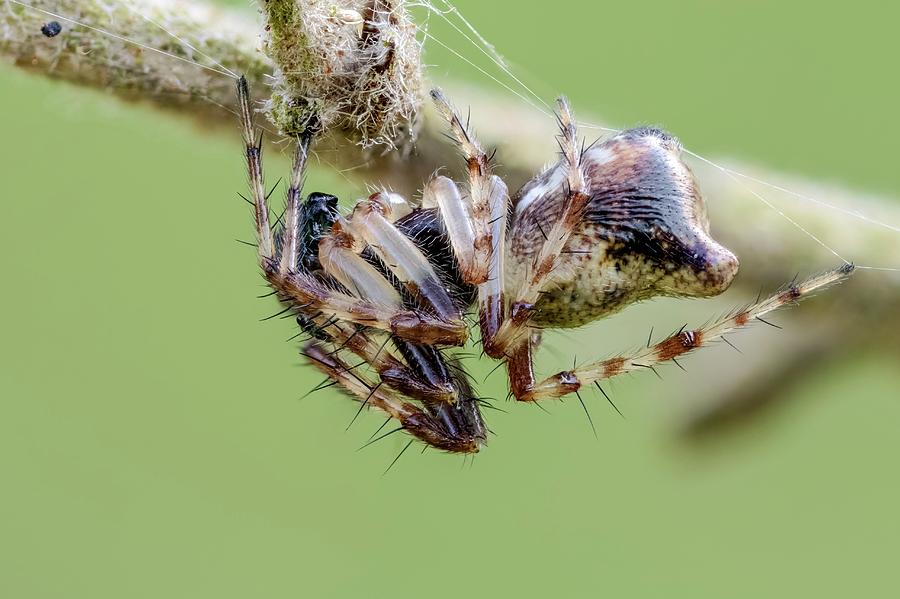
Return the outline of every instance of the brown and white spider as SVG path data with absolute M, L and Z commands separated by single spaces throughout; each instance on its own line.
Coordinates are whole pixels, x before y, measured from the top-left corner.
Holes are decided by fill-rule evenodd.
M 506 364 L 512 396 L 519 401 L 536 402 L 578 392 L 582 386 L 677 358 L 814 291 L 846 278 L 854 270 L 850 263 L 797 284 L 700 328 L 680 331 L 647 348 L 573 368 L 536 382 L 532 362 L 543 328 L 579 326 L 611 314 L 635 302 L 658 295 L 702 297 L 719 294 L 728 287 L 738 271 L 738 259 L 710 236 L 705 204 L 677 140 L 657 128 L 631 129 L 590 147 L 579 149 L 574 122 L 566 101 L 558 100 L 560 161 L 531 180 L 510 199 L 505 183 L 493 173 L 489 156 L 439 91 L 431 93 L 465 159 L 469 176 L 463 192 L 447 177 L 434 176 L 425 186 L 420 207 L 413 207 L 398 195 L 384 190 L 359 201 L 346 218 L 338 213 L 336 197 L 314 193 L 301 202 L 301 190 L 311 134 L 298 140 L 282 225 L 272 232 L 247 82 L 241 78 L 238 86 L 261 269 L 280 301 L 296 312 L 299 325 L 313 338 L 302 351 L 314 365 L 365 406 L 382 410 L 416 439 L 448 452 L 475 453 L 488 437 L 476 394 L 456 359 L 441 349 L 465 344 L 469 332 L 463 313 L 477 301 L 483 353 Z M 350 354 L 362 359 L 377 380 L 346 363 Z

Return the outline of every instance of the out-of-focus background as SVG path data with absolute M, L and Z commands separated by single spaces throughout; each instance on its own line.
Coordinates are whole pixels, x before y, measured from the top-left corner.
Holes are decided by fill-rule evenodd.
M 881 330 L 857 352 L 811 364 L 803 376 L 767 386 L 778 404 L 751 423 L 699 442 L 683 432 L 693 397 L 728 387 L 728 380 L 799 335 L 848 317 L 834 290 L 798 308 L 816 314 L 779 330 L 757 327 L 732 338 L 744 354 L 719 345 L 659 374 L 621 379 L 607 388 L 626 420 L 594 393 L 584 396 L 598 432 L 595 438 L 577 400 L 548 405 L 546 411 L 505 402 L 505 379 L 498 371 L 484 385 L 505 412 L 486 412 L 495 436 L 475 461 L 409 450 L 387 476 L 380 475 L 406 442 L 399 434 L 357 452 L 382 419 L 369 413 L 345 431 L 357 407 L 331 388 L 300 400 L 321 378 L 299 359 L 291 320 L 258 321 L 278 311 L 257 275 L 252 249 L 234 242 L 252 235 L 246 207 L 235 195 L 246 186 L 238 137 L 201 132 L 184 121 L 2 67 L 0 71 L 2 305 L 0 312 L 0 594 L 5 597 L 330 597 L 593 596 L 607 594 L 632 597 L 891 596 L 898 592 L 900 399 L 896 344 L 900 331 Z M 576 108 L 618 126 L 661 123 L 698 153 L 736 158 L 885 196 L 900 195 L 896 61 L 900 47 L 894 29 L 900 9 L 877 2 L 564 2 L 536 4 L 458 0 L 457 7 L 541 94 L 567 93 Z M 756 296 L 738 286 L 716 301 L 654 301 L 584 330 L 550 336 L 539 363 L 540 373 L 642 344 L 652 325 L 659 332 L 698 322 Z M 480 73 L 434 42 L 425 54 L 433 79 L 466 78 L 496 90 Z M 308 187 L 351 198 L 359 189 L 321 164 L 312 170 Z M 431 17 L 430 34 L 475 60 L 480 56 L 458 34 Z M 783 264 L 785 280 L 833 262 L 825 253 L 820 264 Z M 480 381 L 493 365 L 483 360 L 467 361 Z M 270 154 L 270 181 L 288 162 Z

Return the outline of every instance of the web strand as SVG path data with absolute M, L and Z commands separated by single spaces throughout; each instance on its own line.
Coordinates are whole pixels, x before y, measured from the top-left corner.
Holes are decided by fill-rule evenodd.
M 141 12 L 130 2 L 123 2 L 123 5 L 135 14 L 155 26 L 168 35 L 183 45 L 187 47 L 208 60 L 234 79 L 238 79 L 238 75 L 226 67 L 218 61 L 193 45 L 173 32 L 167 29 L 161 24 L 147 15 Z M 199 65 L 201 64 L 194 61 L 189 61 Z
M 498 53 L 493 45 L 487 42 L 484 38 L 470 23 L 457 8 L 445 0 L 441 2 L 449 8 L 444 12 L 428 2 L 418 3 L 414 5 L 423 7 L 442 18 L 446 23 L 480 52 L 487 57 L 509 77 L 539 103 L 544 106 L 543 113 L 552 114 L 552 106 L 537 94 L 518 77 L 507 64 L 503 56 Z M 479 41 L 474 40 L 449 18 L 446 14 L 455 14 L 476 37 Z M 460 58 L 475 68 L 479 68 L 471 61 L 453 52 Z M 454 51 L 432 36 L 435 41 L 452 52 Z M 486 75 L 495 80 L 492 76 L 482 71 Z
M 850 263 L 834 249 L 828 245 L 778 208 L 759 193 L 743 184 L 738 178 L 727 169 L 708 159 L 692 151 L 685 149 L 686 153 L 719 170 L 743 189 L 755 197 L 790 223 L 795 227 L 846 264 Z

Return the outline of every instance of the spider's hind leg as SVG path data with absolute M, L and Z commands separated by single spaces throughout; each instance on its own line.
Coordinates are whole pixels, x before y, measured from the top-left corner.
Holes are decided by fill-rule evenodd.
M 681 330 L 657 343 L 635 352 L 623 354 L 558 373 L 533 386 L 517 400 L 530 401 L 557 398 L 576 392 L 584 386 L 625 373 L 651 369 L 658 364 L 674 360 L 687 353 L 708 345 L 712 342 L 737 329 L 742 328 L 757 320 L 765 322 L 762 318 L 771 311 L 796 303 L 814 292 L 844 281 L 853 273 L 854 266 L 849 263 L 799 283 L 792 283 L 780 291 L 744 309 L 699 328 L 691 330 Z
M 401 394 L 383 384 L 374 384 L 355 368 L 347 365 L 339 351 L 328 351 L 323 343 L 312 341 L 304 348 L 303 353 L 315 367 L 338 384 L 365 407 L 372 407 L 380 410 L 399 423 L 401 427 L 414 437 L 432 447 L 454 453 L 476 453 L 485 439 L 485 432 L 475 403 L 444 404 L 437 410 L 419 407 L 405 400 Z

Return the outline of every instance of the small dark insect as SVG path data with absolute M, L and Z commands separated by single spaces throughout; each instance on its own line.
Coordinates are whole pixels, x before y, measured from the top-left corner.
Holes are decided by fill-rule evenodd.
M 44 24 L 41 28 L 41 32 L 44 36 L 48 38 L 52 38 L 58 35 L 62 31 L 62 27 L 60 23 L 56 21 L 51 21 Z
M 576 327 L 609 315 L 633 303 L 655 296 L 706 297 L 724 292 L 738 272 L 738 259 L 710 236 L 704 201 L 676 139 L 656 128 L 633 129 L 581 150 L 567 101 L 558 101 L 560 160 L 509 197 L 505 183 L 493 173 L 489 156 L 439 91 L 431 94 L 461 150 L 469 175 L 463 190 L 448 177 L 436 176 L 425 184 L 421 205 L 414 207 L 397 194 L 383 190 L 357 202 L 348 216 L 339 214 L 335 197 L 315 192 L 302 201 L 301 186 L 312 134 L 299 138 L 283 217 L 272 231 L 247 83 L 242 77 L 238 86 L 261 270 L 282 303 L 297 314 L 297 321 L 310 338 L 302 351 L 320 371 L 364 406 L 379 409 L 415 438 L 442 451 L 476 453 L 488 437 L 480 409 L 482 402 L 450 348 L 466 343 L 469 331 L 463 315 L 474 302 L 478 308 L 483 353 L 506 363 L 512 397 L 519 401 L 534 402 L 556 399 L 611 377 L 671 361 L 832 283 L 845 279 L 854 270 L 850 263 L 787 288 L 746 308 L 692 330 L 683 329 L 647 347 L 561 372 L 540 381 L 535 380 L 532 361 L 544 328 Z M 352 355 L 363 362 L 350 366 Z

